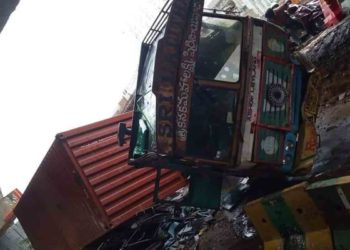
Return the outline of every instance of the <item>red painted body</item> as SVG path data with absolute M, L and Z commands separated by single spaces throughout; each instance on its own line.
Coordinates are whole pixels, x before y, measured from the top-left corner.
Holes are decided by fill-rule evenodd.
M 125 122 L 130 128 L 132 116 L 131 112 L 122 115 L 66 132 L 57 135 L 55 140 L 50 149 L 23 195 L 15 210 L 16 214 L 33 245 L 36 250 L 80 249 L 137 214 L 153 205 L 153 194 L 155 183 L 156 171 L 151 168 L 135 169 L 127 163 L 128 159 L 129 141 L 122 147 L 118 146 L 117 132 L 119 122 Z M 160 185 L 159 198 L 164 198 L 186 185 L 186 181 L 181 174 L 168 170 L 163 170 Z

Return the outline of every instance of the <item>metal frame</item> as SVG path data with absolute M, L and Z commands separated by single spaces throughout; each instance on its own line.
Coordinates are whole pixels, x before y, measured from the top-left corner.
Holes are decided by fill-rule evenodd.
M 152 45 L 151 44 L 157 39 L 159 35 L 165 27 L 169 16 L 170 10 L 172 6 L 173 0 L 167 0 L 164 5 L 160 12 L 154 21 L 151 27 L 146 34 L 142 42 L 144 44 Z
M 239 137 L 238 133 L 240 130 L 242 119 L 243 108 L 242 103 L 245 98 L 244 95 L 245 92 L 247 79 L 246 78 L 246 70 L 243 66 L 247 64 L 247 60 L 244 55 L 247 53 L 247 46 L 249 37 L 245 35 L 249 23 L 248 18 L 239 16 L 227 15 L 228 11 L 224 14 L 217 13 L 217 11 L 209 12 L 204 11 L 202 18 L 209 17 L 227 19 L 232 20 L 236 20 L 240 21 L 242 25 L 241 46 L 241 55 L 239 78 L 238 82 L 230 82 L 210 80 L 195 77 L 195 82 L 194 80 L 193 85 L 197 84 L 201 86 L 204 86 L 212 88 L 220 88 L 229 90 L 233 90 L 237 91 L 237 95 L 239 100 L 237 102 L 237 108 L 235 111 L 235 118 L 236 124 L 235 131 L 237 131 L 237 136 L 234 136 L 232 146 L 230 152 L 230 156 L 229 161 L 219 161 L 204 159 L 198 158 L 200 157 L 186 155 L 185 159 L 186 158 L 193 158 L 197 159 L 197 162 L 202 162 L 207 164 L 224 165 L 228 166 L 233 165 L 237 163 L 238 146 L 239 142 Z M 224 13 L 224 11 L 219 11 Z M 234 12 L 230 12 L 231 14 Z
M 244 127 L 243 123 L 247 115 L 246 107 L 248 102 L 249 88 L 248 84 L 251 79 L 249 72 L 252 62 L 250 52 L 252 48 L 251 41 L 253 36 L 251 27 L 255 24 L 261 26 L 263 30 L 271 29 L 281 30 L 276 26 L 267 22 L 258 19 L 232 15 L 235 14 L 240 14 L 235 12 L 203 9 L 202 17 L 210 17 L 242 21 L 242 29 L 241 58 L 240 65 L 240 77 L 238 81 L 234 83 L 228 82 L 194 78 L 193 85 L 205 86 L 212 88 L 219 88 L 237 91 L 237 108 L 234 113 L 235 119 L 235 127 L 236 135 L 234 136 L 229 159 L 225 161 L 219 161 L 204 159 L 191 155 L 183 154 L 177 155 L 177 146 L 176 142 L 175 128 L 173 128 L 173 135 L 172 152 L 169 156 L 171 160 L 167 163 L 167 168 L 176 169 L 180 169 L 180 165 L 187 166 L 183 169 L 186 173 L 189 165 L 194 165 L 193 169 L 201 165 L 202 170 L 208 165 L 214 165 L 217 170 L 227 172 L 231 175 L 239 175 L 246 172 L 252 172 L 251 166 L 255 165 L 254 160 L 256 152 L 253 152 L 251 161 L 253 163 L 247 168 L 244 167 L 237 170 L 237 165 L 239 165 L 242 151 Z M 139 85 L 145 58 L 147 54 L 147 48 L 156 40 L 159 35 L 166 27 L 173 1 L 168 0 L 152 25 L 143 42 L 139 71 L 138 87 Z M 279 62 L 288 63 L 285 58 L 279 59 L 273 56 L 264 54 L 264 58 L 269 58 Z M 133 129 L 134 133 L 137 133 L 137 114 L 135 110 Z M 263 35 L 262 52 L 266 51 L 267 41 L 266 35 Z M 264 64 L 262 64 L 260 82 L 264 81 Z M 134 134 L 131 143 L 131 149 L 134 147 L 136 134 Z M 288 83 L 290 89 L 293 76 L 292 73 Z M 264 169 L 264 165 L 268 162 L 261 162 L 259 168 Z M 258 110 L 261 110 L 260 104 L 261 92 L 259 95 Z M 182 161 L 173 164 L 177 157 Z M 176 111 L 172 116 L 175 120 Z M 176 105 L 176 94 L 175 96 L 174 105 Z M 285 130 L 279 127 L 278 130 L 284 131 Z M 177 93 L 177 84 L 174 88 Z M 288 102 L 292 101 L 290 96 Z M 191 112 L 189 108 L 188 117 Z M 285 131 L 290 131 L 287 127 Z M 260 122 L 257 121 L 256 127 Z M 283 149 L 280 154 L 283 155 Z M 236 170 L 232 172 L 232 168 Z M 291 114 L 291 110 L 288 112 Z

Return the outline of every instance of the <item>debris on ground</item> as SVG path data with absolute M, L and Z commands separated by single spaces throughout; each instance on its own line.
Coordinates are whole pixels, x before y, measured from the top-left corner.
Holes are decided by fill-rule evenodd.
M 6 196 L 0 198 L 0 235 L 1 237 L 12 224 L 16 217 L 15 216 L 13 211 L 22 195 L 20 191 L 17 188 Z
M 350 17 L 346 17 L 343 21 L 336 25 L 331 28 L 327 29 L 304 45 L 303 45 L 301 49 L 296 52 L 296 56 L 299 61 L 311 72 L 316 71 L 334 71 L 343 72 L 338 68 L 339 62 L 343 59 L 347 60 L 347 56 L 350 51 Z
M 277 25 L 286 29 L 291 36 L 292 41 L 300 44 L 306 41 L 312 37 L 316 35 L 325 29 L 324 20 L 324 15 L 322 9 L 318 0 L 312 0 L 302 3 L 296 4 L 289 1 L 285 1 L 285 2 L 279 5 L 275 5 L 271 8 L 266 11 L 265 17 L 271 22 Z
M 88 247 L 87 249 L 97 249 L 101 250 L 114 249 L 121 249 L 125 250 L 130 249 L 150 249 L 197 249 L 200 237 L 207 229 L 211 222 L 213 224 L 215 211 L 190 207 L 181 206 L 174 204 L 161 204 L 154 207 L 131 221 L 125 225 L 112 232 L 99 242 L 99 244 Z
M 112 232 L 97 243 L 86 248 L 89 249 L 97 249 L 101 250 L 116 249 L 125 250 L 129 249 L 152 250 L 161 249 L 178 250 L 176 249 L 191 250 L 198 249 L 200 250 L 259 249 L 261 248 L 260 242 L 255 232 L 255 229 L 249 224 L 247 216 L 243 213 L 242 205 L 232 211 L 222 210 L 217 211 L 176 205 L 168 203 L 157 206 L 134 219 L 125 225 Z
M 242 250 L 255 249 L 262 249 L 261 243 L 258 238 L 255 230 L 249 222 L 248 219 L 241 206 L 239 206 L 231 212 L 226 210 L 221 210 L 216 214 L 215 219 L 215 223 L 212 223 L 207 232 L 200 238 L 199 249 L 202 250 L 221 250 L 238 249 Z
M 150 209 L 142 213 L 118 227 L 91 245 L 87 249 L 109 250 L 107 249 L 134 250 L 180 249 L 185 250 L 222 250 L 236 249 L 240 250 L 257 249 L 263 249 L 262 243 L 244 211 L 243 207 L 246 202 L 266 196 L 306 180 L 309 176 L 296 177 L 283 175 L 274 177 L 269 171 L 267 176 L 252 176 L 248 178 L 226 177 L 222 180 L 221 176 L 216 178 L 207 174 L 189 174 L 190 185 L 196 182 L 198 189 L 182 189 L 166 201 L 158 202 Z M 295 58 L 311 73 L 307 87 L 307 79 L 301 88 L 307 88 L 303 108 L 303 125 L 312 142 L 305 140 L 308 148 L 312 155 L 304 158 L 312 158 L 311 167 L 314 163 L 314 173 L 322 172 L 326 169 L 339 168 L 350 164 L 350 159 L 348 153 L 350 142 L 343 134 L 350 134 L 350 84 L 350 65 L 347 61 L 346 55 L 350 52 L 350 16 L 342 21 L 344 14 L 338 1 L 329 1 L 330 5 L 322 0 L 311 0 L 309 1 L 286 1 L 267 10 L 266 15 L 267 19 L 288 31 L 291 41 L 298 49 L 295 53 Z M 216 197 L 220 208 L 213 209 L 201 208 L 201 205 L 193 205 L 186 204 L 186 196 L 188 192 L 198 204 L 210 201 L 213 208 L 216 204 L 211 196 Z M 157 154 L 148 153 L 142 158 L 138 158 L 139 162 L 156 158 Z M 313 159 L 317 142 L 319 145 L 315 165 Z M 286 144 L 288 148 L 295 148 L 295 144 Z M 301 143 L 301 133 L 297 133 L 298 139 Z M 286 91 L 279 91 L 280 97 Z M 275 151 L 274 146 L 269 149 Z M 314 152 L 309 148 L 315 148 Z M 319 141 L 315 139 L 318 135 Z
M 197 208 L 185 205 L 188 192 L 188 188 L 184 188 L 176 193 L 166 201 L 159 203 L 149 210 L 123 225 L 86 249 L 97 249 L 101 250 L 118 249 L 125 250 L 132 249 L 149 250 L 166 249 L 173 250 L 177 249 L 190 250 L 222 250 L 237 249 L 244 250 L 263 249 L 260 240 L 243 209 L 243 205 L 247 200 L 251 200 L 274 192 L 297 183 L 286 178 L 274 177 L 254 179 L 231 177 L 225 177 L 223 183 L 221 207 L 218 210 Z

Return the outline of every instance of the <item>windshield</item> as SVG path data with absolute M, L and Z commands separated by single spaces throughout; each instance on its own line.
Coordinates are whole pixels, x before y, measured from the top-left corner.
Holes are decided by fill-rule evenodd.
M 242 23 L 237 20 L 227 19 L 215 17 L 208 17 L 204 16 L 202 20 L 202 25 L 199 49 L 199 55 L 196 67 L 196 74 L 199 79 L 214 80 L 228 82 L 237 82 L 239 79 L 241 53 L 242 31 Z
M 158 42 L 162 37 L 161 34 L 156 41 L 150 46 L 146 57 L 142 73 L 142 77 L 139 85 L 137 91 L 136 110 L 140 116 L 138 127 L 136 144 L 134 150 L 134 155 L 141 155 L 148 152 L 152 151 L 152 152 L 156 151 L 156 97 L 152 91 L 156 54 Z
M 228 160 L 230 156 L 230 151 L 233 141 L 235 124 L 234 113 L 236 110 L 237 99 L 236 92 L 231 90 L 226 89 L 212 88 L 203 86 L 195 85 L 193 92 L 189 133 L 188 144 L 188 154 L 192 156 L 198 156 L 206 159 L 219 160 Z
M 215 17 L 204 16 L 201 30 L 198 55 L 195 75 L 197 80 L 194 85 L 192 96 L 189 131 L 188 136 L 187 152 L 189 156 L 200 157 L 204 159 L 223 161 L 229 160 L 232 155 L 232 151 L 235 134 L 235 120 L 237 105 L 238 94 L 237 89 L 232 89 L 233 83 L 237 83 L 239 79 L 242 37 L 242 23 L 238 20 Z

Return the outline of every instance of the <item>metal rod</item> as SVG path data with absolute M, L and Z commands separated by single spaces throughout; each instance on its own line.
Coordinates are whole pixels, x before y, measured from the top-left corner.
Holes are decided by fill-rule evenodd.
M 167 19 L 168 15 L 169 15 L 173 0 L 167 0 L 162 9 L 154 21 L 151 26 L 151 29 L 148 31 L 143 40 L 143 43 L 150 44 L 156 39 L 160 32 L 162 30 L 159 28 L 164 28 L 164 23 Z M 159 32 L 155 32 L 158 31 L 160 31 Z
M 158 164 L 156 164 L 156 171 L 155 188 L 153 194 L 153 202 L 156 203 L 159 201 L 159 196 L 158 198 L 160 185 L 161 171 L 161 166 Z

